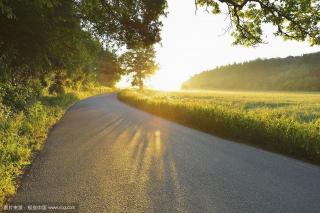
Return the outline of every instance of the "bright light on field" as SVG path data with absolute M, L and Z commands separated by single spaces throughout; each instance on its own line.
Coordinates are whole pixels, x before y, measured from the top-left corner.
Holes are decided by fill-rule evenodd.
M 145 87 L 157 90 L 161 90 L 170 91 L 179 90 L 181 86 L 181 83 L 186 80 L 177 75 L 177 73 L 173 73 L 169 76 L 166 74 L 169 72 L 161 72 L 161 70 L 159 70 L 156 74 L 148 79 L 145 80 Z M 124 88 L 129 87 L 131 86 L 130 79 L 129 77 L 125 76 L 121 78 L 121 80 L 115 85 L 119 88 Z
M 168 91 L 175 90 L 179 90 L 184 80 L 186 80 L 181 77 L 179 72 L 166 72 L 162 70 L 161 69 L 153 76 L 149 79 L 147 84 L 151 87 L 157 90 L 164 90 Z

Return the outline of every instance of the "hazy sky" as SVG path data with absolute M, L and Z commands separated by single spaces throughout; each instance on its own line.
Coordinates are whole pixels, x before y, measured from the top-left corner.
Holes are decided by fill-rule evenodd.
M 262 44 L 257 47 L 248 48 L 240 46 L 232 46 L 232 37 L 228 34 L 223 34 L 228 25 L 226 15 L 215 15 L 209 14 L 202 9 L 198 9 L 196 16 L 195 9 L 194 0 L 168 0 L 169 6 L 169 13 L 163 22 L 164 24 L 162 32 L 162 46 L 157 45 L 157 61 L 160 65 L 160 69 L 157 74 L 150 79 L 147 83 L 158 89 L 179 89 L 181 83 L 196 73 L 222 65 L 236 62 L 240 62 L 260 58 L 285 57 L 291 55 L 299 55 L 312 52 L 320 51 L 320 47 L 311 47 L 306 43 L 289 41 L 285 42 L 280 38 L 275 38 L 272 33 L 268 33 L 266 40 L 269 44 Z

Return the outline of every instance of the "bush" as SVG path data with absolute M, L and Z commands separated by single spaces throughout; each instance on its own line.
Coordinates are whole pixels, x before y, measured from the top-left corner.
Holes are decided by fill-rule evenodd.
M 58 83 L 53 83 L 49 88 L 48 90 L 50 95 L 54 94 L 63 95 L 65 92 L 63 85 L 62 85 Z
M 26 84 L 21 84 L 15 85 L 11 83 L 6 84 L 2 84 L 0 87 L 2 99 L 2 103 L 7 106 L 11 108 L 14 112 L 25 110 L 29 107 L 41 96 L 42 90 L 43 89 L 39 81 L 33 81 Z

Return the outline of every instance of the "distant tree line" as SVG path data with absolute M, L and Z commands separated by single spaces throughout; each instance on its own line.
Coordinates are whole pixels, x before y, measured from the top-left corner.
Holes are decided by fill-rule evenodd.
M 253 61 L 223 66 L 215 68 L 215 69 L 203 72 L 194 76 L 182 85 L 182 89 L 204 89 L 239 90 L 270 90 L 299 91 L 320 91 L 320 53 L 315 53 L 311 54 L 306 54 L 302 56 L 294 57 L 267 59 L 258 59 Z

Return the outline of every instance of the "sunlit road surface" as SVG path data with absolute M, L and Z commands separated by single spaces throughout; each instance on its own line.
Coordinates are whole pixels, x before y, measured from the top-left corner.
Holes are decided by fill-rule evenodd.
M 54 127 L 44 148 L 40 155 L 35 161 L 30 172 L 23 180 L 22 186 L 13 202 L 45 202 L 78 203 L 80 212 L 235 212 L 320 212 L 320 167 L 315 166 L 240 144 L 221 139 L 162 119 L 128 106 L 118 101 L 115 95 L 103 95 L 81 101 L 68 110 L 63 119 Z

